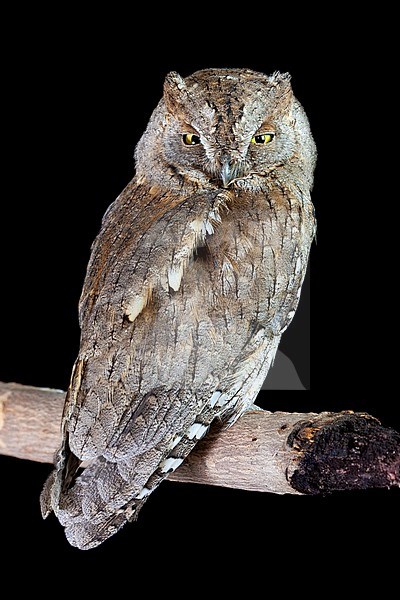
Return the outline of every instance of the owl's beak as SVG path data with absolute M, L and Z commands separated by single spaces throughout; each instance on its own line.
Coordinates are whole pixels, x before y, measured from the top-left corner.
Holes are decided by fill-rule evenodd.
M 243 176 L 243 163 L 234 159 L 226 158 L 222 163 L 221 174 L 221 178 L 224 188 L 228 188 L 231 183 L 236 179 Z

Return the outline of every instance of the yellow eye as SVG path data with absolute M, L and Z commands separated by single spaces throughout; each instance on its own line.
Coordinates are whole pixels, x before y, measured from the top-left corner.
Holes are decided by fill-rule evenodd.
M 265 133 L 267 134 L 262 134 L 256 135 L 251 139 L 251 143 L 254 144 L 261 145 L 265 145 L 269 143 L 273 140 L 274 136 L 274 134 L 270 133 Z
M 191 133 L 186 133 L 188 134 L 183 134 L 182 139 L 184 144 L 187 145 L 195 145 L 200 144 L 200 138 L 198 135 Z

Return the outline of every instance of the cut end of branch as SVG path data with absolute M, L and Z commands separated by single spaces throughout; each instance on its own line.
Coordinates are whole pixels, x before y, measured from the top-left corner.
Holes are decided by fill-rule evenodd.
M 366 414 L 348 412 L 336 414 L 324 413 L 314 420 L 300 422 L 289 437 L 288 443 L 294 451 L 299 453 L 296 467 L 290 478 L 290 484 L 301 493 L 308 494 L 328 493 L 332 491 L 377 488 L 400 487 L 400 434 L 395 430 L 382 427 L 378 420 Z

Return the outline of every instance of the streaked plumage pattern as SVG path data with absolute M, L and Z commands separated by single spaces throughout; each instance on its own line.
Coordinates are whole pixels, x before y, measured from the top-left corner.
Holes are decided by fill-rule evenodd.
M 53 510 L 64 527 L 70 543 L 83 549 L 93 548 L 112 535 L 128 521 L 136 518 L 143 503 L 170 471 L 178 467 L 216 417 L 231 425 L 255 399 L 272 362 L 282 334 L 293 317 L 299 298 L 315 226 L 310 194 L 316 153 L 305 113 L 291 91 L 289 76 L 276 73 L 272 77 L 242 69 L 212 69 L 198 72 L 184 80 L 174 72 L 166 77 L 164 93 L 136 150 L 136 176 L 108 210 L 93 246 L 80 303 L 81 346 L 72 374 L 63 416 L 63 444 L 56 458 L 56 468 L 47 481 L 41 499 L 44 516 Z M 258 144 L 265 132 L 272 138 L 268 145 Z M 88 464 L 81 473 L 81 463 Z

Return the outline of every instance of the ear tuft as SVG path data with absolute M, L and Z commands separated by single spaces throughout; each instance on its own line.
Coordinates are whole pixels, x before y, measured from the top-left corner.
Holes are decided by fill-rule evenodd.
M 286 72 L 287 73 L 282 73 L 278 71 L 275 71 L 269 78 L 270 82 L 275 85 L 278 86 L 280 85 L 285 86 L 289 88 L 290 86 L 291 77 L 290 73 Z
M 171 71 L 173 72 L 168 73 L 165 79 L 164 84 L 164 100 L 166 104 L 167 108 L 170 112 L 174 112 L 176 108 L 182 101 L 184 95 L 186 91 L 186 85 L 184 80 L 177 72 Z
M 291 84 L 291 75 L 288 73 L 281 73 L 276 70 L 269 78 L 269 83 L 273 86 L 274 92 L 273 92 L 277 102 L 282 110 L 290 111 L 292 106 L 293 98 L 293 94 Z

